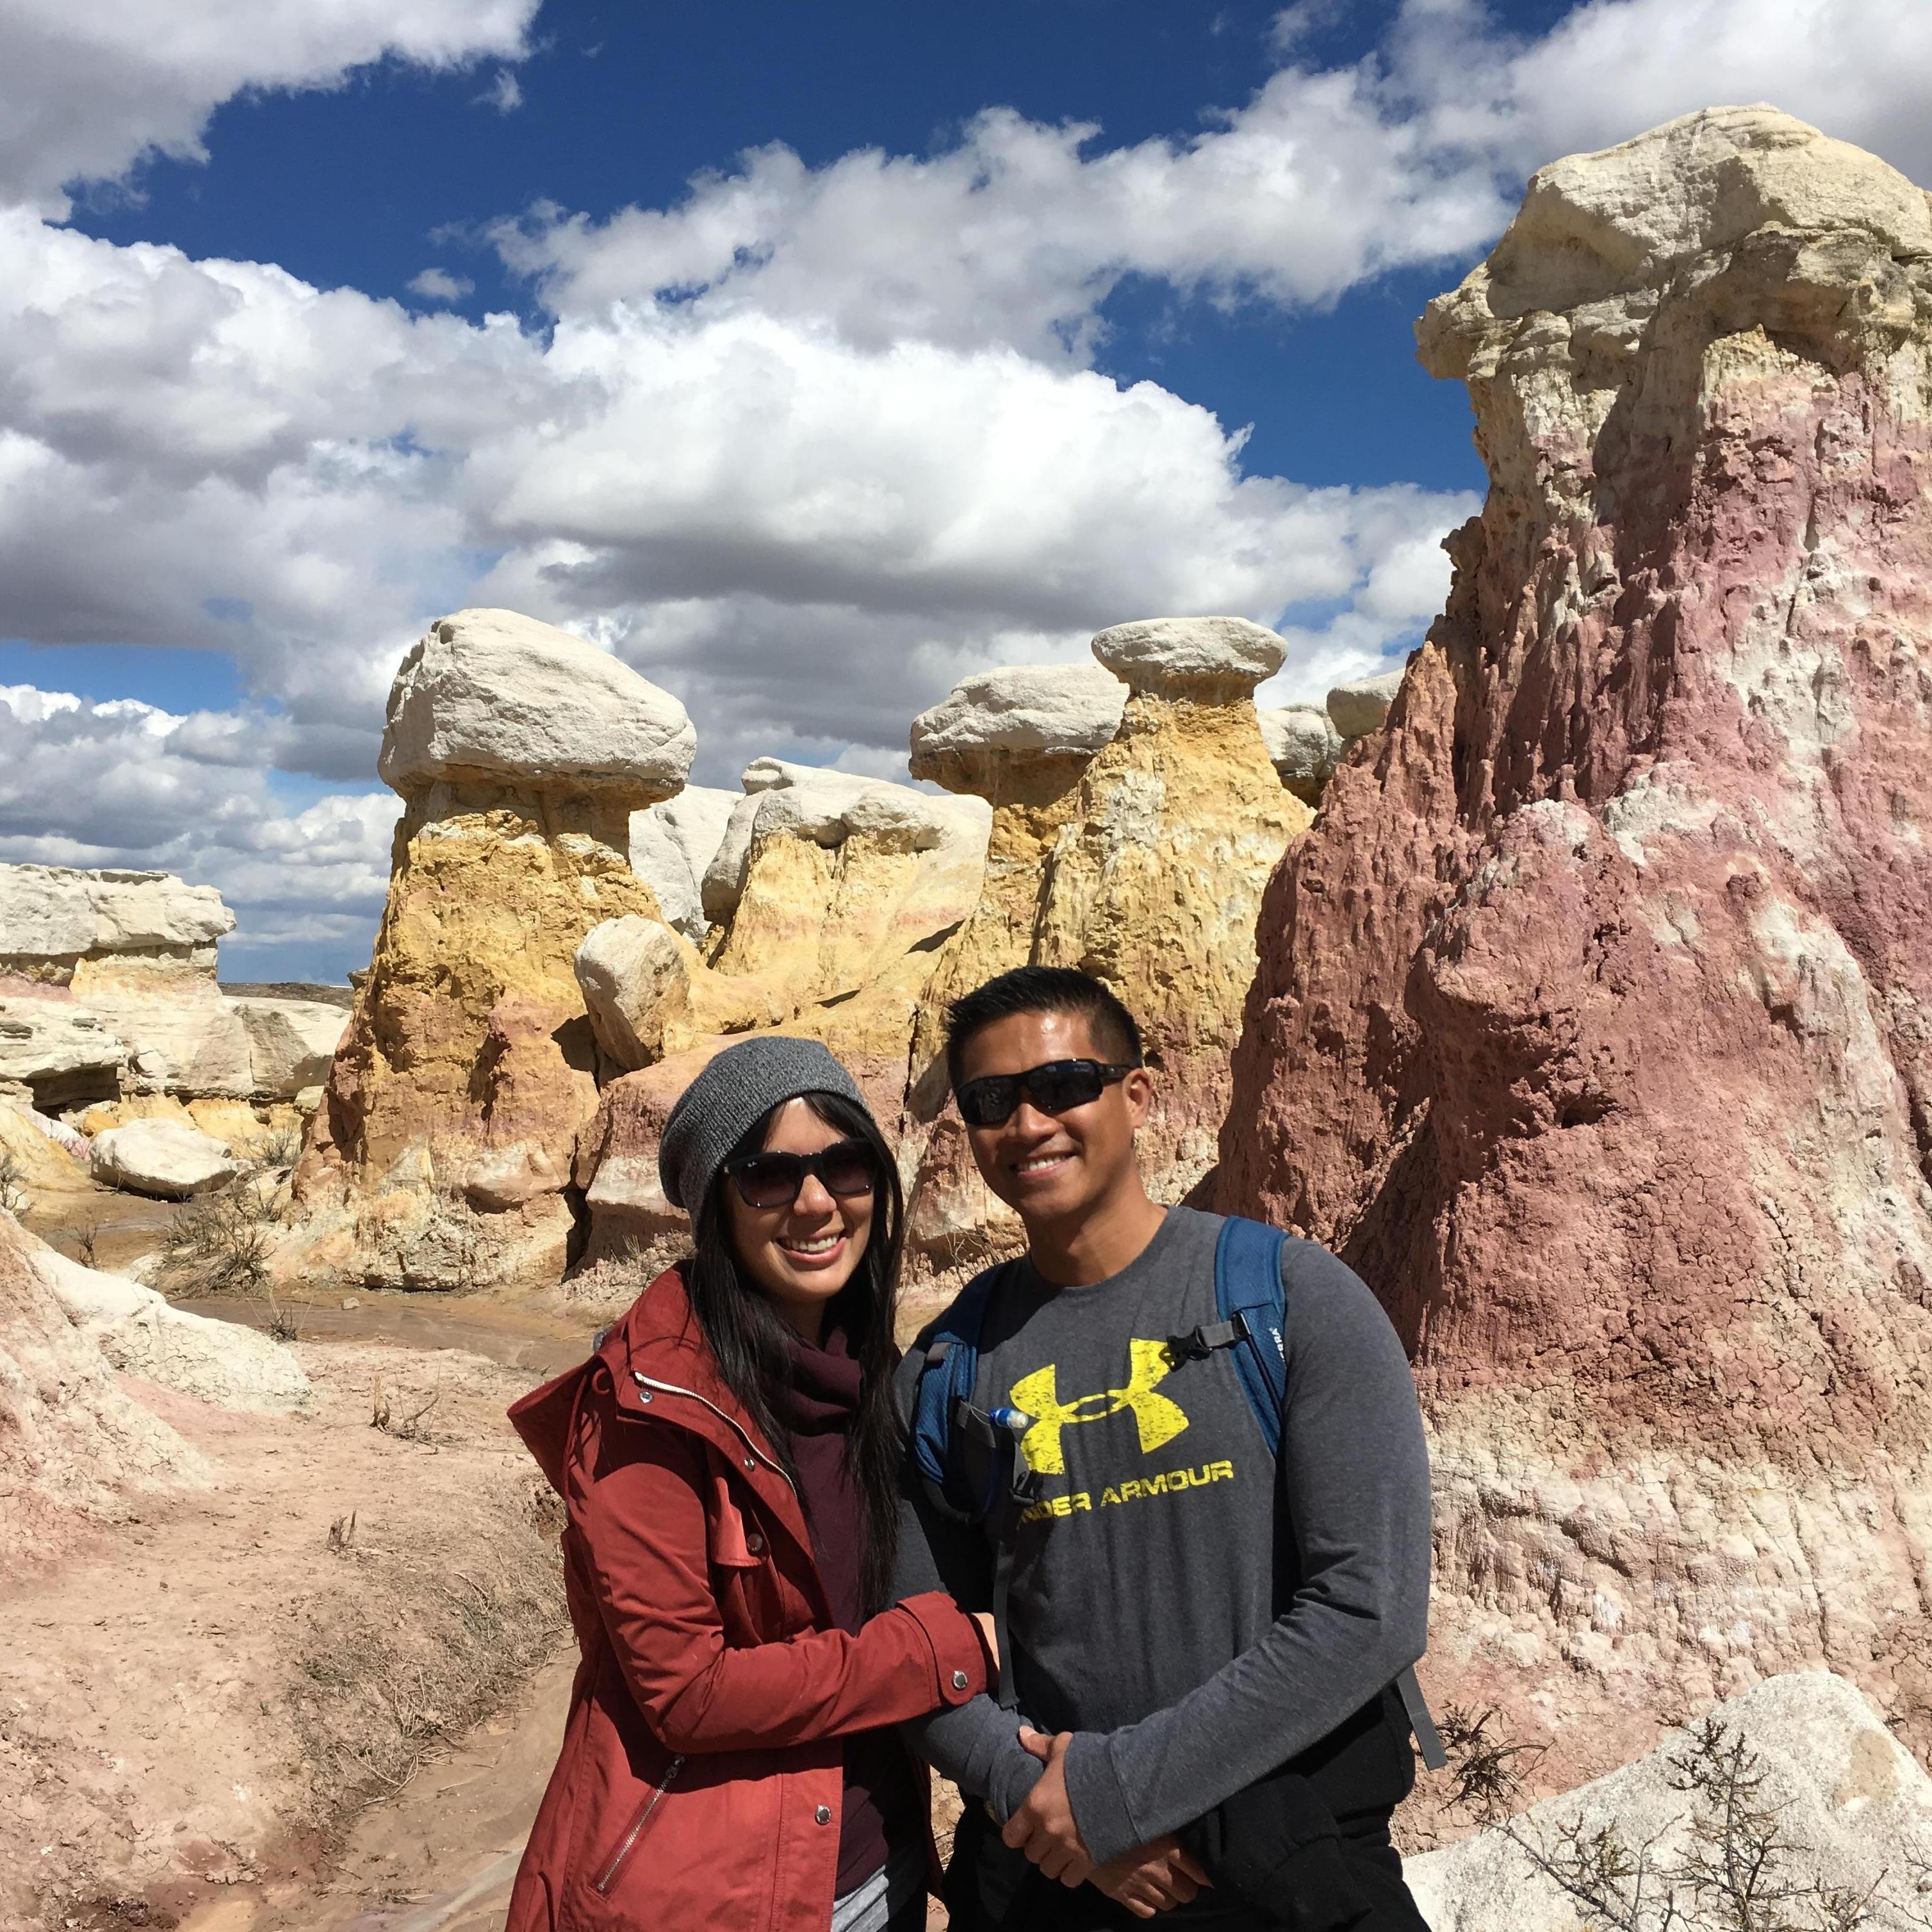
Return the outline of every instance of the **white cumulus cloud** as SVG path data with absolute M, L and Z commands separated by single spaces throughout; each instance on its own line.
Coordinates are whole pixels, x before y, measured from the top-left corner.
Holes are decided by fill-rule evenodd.
M 0 5 L 0 197 L 31 203 L 57 217 L 67 211 L 66 189 L 79 180 L 116 178 L 149 154 L 202 159 L 202 134 L 214 108 L 243 90 L 334 87 L 355 68 L 388 58 L 433 68 L 465 66 L 482 58 L 520 58 L 539 0 L 166 0 L 158 5 L 128 0 L 5 0 Z

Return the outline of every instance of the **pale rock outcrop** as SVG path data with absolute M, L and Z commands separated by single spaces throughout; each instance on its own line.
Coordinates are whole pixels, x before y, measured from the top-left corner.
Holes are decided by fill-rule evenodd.
M 1127 694 L 1123 682 L 1092 659 L 1070 664 L 1007 667 L 968 676 L 941 703 L 915 718 L 909 733 L 910 775 L 987 801 L 993 811 L 979 896 L 966 921 L 943 950 L 920 1000 L 913 1043 L 902 1151 L 909 1186 L 908 1232 L 914 1258 L 946 1276 L 1015 1241 L 1017 1222 L 986 1189 L 972 1164 L 956 1115 L 945 1107 L 948 1092 L 940 1055 L 946 1006 L 965 991 L 1030 958 L 1044 877 L 1054 842 L 1076 806 L 1082 773 L 1118 730 Z
M 240 1019 L 248 1042 L 250 1093 L 266 1099 L 286 1099 L 326 1079 L 333 1057 L 349 1024 L 350 1012 L 335 1005 L 263 997 L 231 997 L 228 1004 Z
M 631 817 L 631 863 L 650 886 L 666 921 L 694 944 L 703 944 L 710 929 L 704 908 L 702 881 L 728 830 L 732 814 L 743 794 L 718 788 L 688 785 L 675 795 Z
M 1161 1094 L 1141 1144 L 1149 1183 L 1162 1199 L 1179 1199 L 1210 1166 L 1243 997 L 1254 964 L 1252 923 L 1262 885 L 1287 842 L 1309 821 L 1308 807 L 1286 791 L 1264 744 L 1251 692 L 1282 662 L 1280 637 L 1238 618 L 1160 619 L 1113 627 L 1094 639 L 1094 658 L 1129 689 L 1117 718 L 1088 671 L 1060 682 L 1060 702 L 989 704 L 976 720 L 974 692 L 991 695 L 1020 673 L 974 681 L 914 725 L 912 769 L 949 784 L 982 786 L 995 807 L 984 884 L 975 913 L 946 947 L 922 1003 L 909 1085 L 904 1156 L 913 1174 L 908 1227 L 916 1262 L 947 1278 L 1016 1239 L 1013 1220 L 980 1181 L 947 1095 L 941 1050 L 946 1004 L 992 975 L 1025 963 L 1077 965 L 1108 981 L 1142 1020 Z M 1076 728 L 1048 734 L 1033 724 L 1040 713 L 1072 715 Z
M 1429 1682 L 1438 1696 L 1499 1708 L 1514 1733 L 1549 1744 L 1541 1788 L 1570 1785 L 1650 1748 L 1660 1708 L 1710 1703 L 1772 1673 L 1824 1664 L 1852 1678 L 1917 1748 L 1932 1746 L 1932 203 L 1886 165 L 1769 109 L 1715 109 L 1540 171 L 1497 248 L 1418 329 L 1428 367 L 1468 380 L 1492 484 L 1484 512 L 1452 537 L 1453 590 L 1383 725 L 1330 780 L 1320 820 L 1270 881 L 1219 1172 L 1218 1205 L 1276 1218 L 1335 1247 L 1379 1293 L 1412 1353 L 1432 1434 L 1437 1540 Z
M 102 955 L 194 955 L 212 966 L 216 943 L 234 928 L 235 919 L 213 887 L 191 886 L 167 872 L 81 869 L 35 865 L 0 865 L 0 970 L 64 984 L 83 959 Z
M 380 770 L 406 801 L 395 837 L 391 889 L 373 956 L 296 1179 L 302 1228 L 280 1256 L 281 1268 L 380 1284 L 437 1288 L 555 1282 L 563 1272 L 574 1226 L 567 1190 L 576 1132 L 596 1106 L 596 1045 L 572 965 L 584 936 L 604 920 L 659 910 L 628 861 L 630 816 L 682 786 L 694 735 L 677 700 L 583 640 L 512 612 L 472 610 L 438 621 L 404 660 L 391 694 Z
M 1327 715 L 1340 737 L 1347 743 L 1381 730 L 1403 680 L 1405 669 L 1398 669 L 1334 686 L 1328 692 L 1326 701 Z
M 40 1109 L 58 1108 L 117 1094 L 128 1055 L 124 1044 L 98 1015 L 78 1004 L 65 989 L 23 979 L 0 982 L 0 1088 Z
M 62 1532 L 77 1522 L 113 1519 L 140 1492 L 205 1482 L 208 1474 L 202 1458 L 178 1434 L 118 1387 L 100 1350 L 74 1326 L 30 1260 L 28 1239 L 10 1215 L 0 1211 L 0 1488 L 7 1506 L 0 1510 L 0 1551 L 11 1564 L 24 1564 L 58 1545 Z
M 1577 1900 L 1538 1864 L 1529 1847 L 1546 1856 L 1602 1832 L 1629 1856 L 1644 1855 L 1647 1907 L 1638 1922 L 1663 1926 L 1669 1906 L 1686 1925 L 1729 1922 L 1718 1898 L 1699 1892 L 1681 1875 L 1699 1850 L 1696 1832 L 1722 1818 L 1722 1791 L 1711 1790 L 1702 1743 L 1706 1724 L 1715 1726 L 1726 1751 L 1741 1747 L 1750 1774 L 1763 1780 L 1748 1803 L 1775 1815 L 1776 1846 L 1760 1864 L 1761 1833 L 1738 1829 L 1730 1842 L 1756 1886 L 1761 1911 L 1784 1886 L 1828 1888 L 1871 1902 L 1875 1925 L 1922 1924 L 1932 1874 L 1932 1780 L 1850 1682 L 1820 1670 L 1774 1676 L 1718 1706 L 1706 1720 L 1670 1734 L 1646 1757 L 1445 1850 L 1404 1860 L 1404 1876 L 1432 1932 L 1574 1932 L 1582 1916 Z M 1611 1896 L 1630 1898 L 1628 1879 Z M 1684 1789 L 1695 1772 L 1706 1789 Z
M 1346 746 L 1326 710 L 1312 705 L 1300 704 L 1285 707 L 1259 707 L 1258 713 L 1264 747 L 1285 787 L 1304 802 L 1315 806 Z
M 26 1204 L 37 1204 L 46 1196 L 85 1192 L 88 1185 L 87 1144 L 82 1137 L 25 1104 L 0 1099 L 0 1156 L 11 1170 L 15 1188 L 24 1191 Z
M 94 1136 L 90 1151 L 93 1176 L 105 1185 L 161 1198 L 186 1199 L 223 1186 L 238 1175 L 241 1168 L 228 1144 L 178 1120 L 148 1118 L 105 1130 Z
M 125 1047 L 118 1081 L 133 1090 L 245 1096 L 252 1090 L 248 1035 L 215 982 L 218 940 L 234 926 L 234 918 L 212 887 L 190 886 L 171 874 L 0 866 L 0 971 L 66 994 Z M 50 1090 L 58 1075 L 31 1082 L 46 1106 L 110 1096 L 117 1089 L 101 1070 L 61 1099 Z
M 770 1028 L 822 1039 L 854 1074 L 883 1120 L 896 1120 L 904 1100 L 908 1050 L 920 994 L 946 939 L 970 913 L 980 895 L 991 810 L 982 801 L 937 796 L 902 785 L 768 760 L 755 760 L 707 883 L 708 904 L 725 920 L 712 936 L 708 961 L 664 922 L 644 917 L 620 918 L 593 929 L 577 952 L 577 974 L 605 1060 L 632 1072 L 607 1090 L 597 1118 L 580 1142 L 576 1174 L 592 1216 L 591 1258 L 656 1226 L 662 1210 L 653 1177 L 658 1112 L 641 1096 L 668 1090 L 657 1062 L 697 1065 L 728 1036 Z
M 741 879 L 731 897 L 729 925 L 710 956 L 720 974 L 778 980 L 793 991 L 797 1006 L 854 992 L 887 975 L 908 953 L 961 923 L 979 895 L 992 812 L 982 801 L 934 796 L 895 784 L 788 765 L 763 760 L 747 770 L 748 790 L 718 857 L 725 863 L 741 826 L 746 835 Z
M 291 1348 L 251 1328 L 176 1309 L 159 1292 L 124 1277 L 88 1268 L 27 1235 L 28 1259 L 76 1329 L 86 1334 L 113 1367 L 226 1408 L 270 1414 L 305 1406 L 310 1393 L 309 1381 Z

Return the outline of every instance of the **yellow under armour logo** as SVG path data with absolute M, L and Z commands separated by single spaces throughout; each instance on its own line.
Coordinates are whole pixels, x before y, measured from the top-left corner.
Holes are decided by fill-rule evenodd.
M 1142 1454 L 1150 1454 L 1186 1430 L 1189 1420 L 1176 1402 L 1154 1391 L 1173 1367 L 1165 1342 L 1136 1339 L 1130 1342 L 1130 1381 L 1125 1388 L 1109 1389 L 1062 1404 L 1057 1396 L 1057 1369 L 1052 1364 L 1028 1375 L 1012 1386 L 1012 1405 L 1034 1419 L 1022 1438 L 1022 1448 L 1030 1468 L 1047 1475 L 1065 1473 L 1062 1432 L 1068 1426 L 1096 1421 L 1130 1408 L 1135 1417 Z

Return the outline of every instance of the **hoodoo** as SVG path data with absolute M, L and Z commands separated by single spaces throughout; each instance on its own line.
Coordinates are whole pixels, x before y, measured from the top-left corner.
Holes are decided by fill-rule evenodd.
M 1490 259 L 1427 311 L 1418 332 L 1428 368 L 1468 381 L 1491 484 L 1485 509 L 1451 538 L 1454 586 L 1383 726 L 1329 781 L 1320 820 L 1270 881 L 1218 1174 L 1221 1205 L 1272 1214 L 1335 1246 L 1381 1293 L 1412 1352 L 1436 1434 L 1438 1576 L 1431 1666 L 1448 1693 L 1502 1705 L 1520 1732 L 1553 1738 L 1545 1789 L 1640 1754 L 1667 1709 L 1706 1706 L 1771 1672 L 1824 1664 L 1853 1678 L 1920 1749 L 1932 1741 L 1932 1634 L 1922 1593 L 1932 1504 L 1932 202 L 1894 170 L 1779 112 L 1716 109 L 1541 170 Z
M 628 862 L 630 814 L 678 791 L 691 764 L 695 734 L 678 700 L 584 641 L 508 610 L 470 610 L 440 620 L 404 659 L 391 693 L 380 771 L 406 801 L 395 837 L 390 890 L 370 968 L 296 1181 L 309 1229 L 289 1259 L 381 1285 L 430 1288 L 554 1283 L 561 1277 L 574 1226 L 568 1188 L 576 1132 L 596 1106 L 595 1045 L 572 964 L 585 934 L 604 920 L 660 910 Z

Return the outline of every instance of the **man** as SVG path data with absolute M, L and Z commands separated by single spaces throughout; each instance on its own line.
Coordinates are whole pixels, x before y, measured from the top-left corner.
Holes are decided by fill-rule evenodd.
M 1030 1475 L 1022 1497 L 980 1519 L 950 1505 L 929 1479 L 909 1481 L 896 1586 L 900 1594 L 944 1587 L 968 1610 L 1000 1608 L 1011 1709 L 985 1694 L 912 1726 L 918 1749 L 968 1794 L 946 1888 L 956 1932 L 1118 1927 L 1170 1909 L 1189 1927 L 1422 1932 L 1388 1837 L 1389 1814 L 1414 1778 L 1408 1724 L 1393 1684 L 1424 1650 L 1430 1558 L 1429 1469 L 1412 1382 L 1400 1342 L 1367 1288 L 1324 1250 L 1289 1239 L 1281 1252 L 1286 1373 L 1276 1455 L 1241 1382 L 1215 1296 L 1219 1216 L 1155 1204 L 1143 1189 L 1133 1148 L 1154 1092 L 1134 1019 L 1101 983 L 1072 970 L 1026 968 L 1001 976 L 955 1004 L 949 1016 L 948 1070 L 980 1173 L 1023 1222 L 1028 1250 L 993 1282 L 979 1326 L 971 1407 L 1002 1418 Z M 896 1388 L 910 1424 L 929 1354 L 941 1318 L 908 1352 Z

